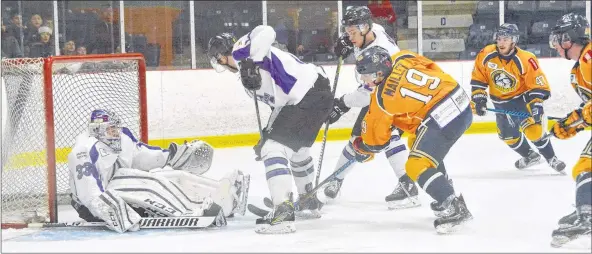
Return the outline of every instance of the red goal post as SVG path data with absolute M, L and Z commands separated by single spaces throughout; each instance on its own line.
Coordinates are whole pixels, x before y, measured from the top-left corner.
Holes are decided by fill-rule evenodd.
M 146 69 L 143 55 L 137 53 L 65 56 L 56 56 L 45 58 L 2 59 L 2 143 L 1 147 L 2 181 L 2 228 L 22 228 L 29 222 L 58 222 L 58 204 L 69 204 L 69 178 L 66 158 L 78 135 L 88 129 L 88 121 L 92 110 L 99 108 L 111 110 L 119 115 L 124 125 L 130 129 L 143 142 L 148 142 L 148 132 L 146 90 Z

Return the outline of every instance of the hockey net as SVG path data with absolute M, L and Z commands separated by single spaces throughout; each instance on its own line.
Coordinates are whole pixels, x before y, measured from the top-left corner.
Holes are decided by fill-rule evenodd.
M 125 126 L 143 141 L 147 143 L 147 119 L 144 57 L 140 54 L 115 54 L 109 55 L 60 56 L 45 58 L 2 59 L 2 136 L 1 153 L 2 175 L 2 228 L 18 228 L 32 222 L 58 222 L 58 204 L 70 204 L 70 187 L 67 163 L 67 157 L 78 135 L 87 130 L 91 111 L 95 109 L 106 109 L 117 113 Z

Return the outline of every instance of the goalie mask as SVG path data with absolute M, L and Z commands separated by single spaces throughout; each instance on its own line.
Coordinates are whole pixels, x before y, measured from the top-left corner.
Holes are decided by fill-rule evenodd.
M 90 136 L 97 138 L 101 142 L 102 142 L 111 148 L 116 152 L 121 152 L 121 122 L 118 116 L 117 117 L 114 113 L 107 110 L 99 109 L 92 111 L 89 126 L 89 132 Z

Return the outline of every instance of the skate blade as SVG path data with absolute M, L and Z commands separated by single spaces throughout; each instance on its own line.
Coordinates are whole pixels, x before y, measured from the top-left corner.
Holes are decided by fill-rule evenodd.
M 403 200 L 393 201 L 389 201 L 387 202 L 389 211 L 390 210 L 405 209 L 410 208 L 417 207 L 421 206 L 421 202 L 420 204 L 418 197 L 410 197 L 412 198 L 407 198 Z
M 466 224 L 474 218 L 470 217 L 458 223 L 450 223 L 442 224 L 436 227 L 436 232 L 439 234 L 448 234 L 457 232 L 465 228 Z
M 533 166 L 541 164 L 543 162 L 539 157 L 539 159 L 528 164 L 522 167 L 517 167 L 517 169 L 521 170 L 526 169 Z
M 260 224 L 256 226 L 255 231 L 256 233 L 263 234 L 285 234 L 292 233 L 296 231 L 295 223 L 293 222 L 284 222 L 277 224 L 273 225 L 267 224 Z
M 315 209 L 316 210 L 311 210 L 295 211 L 295 216 L 300 219 L 317 219 L 322 217 L 320 211 Z
M 571 247 L 580 247 L 588 249 L 592 248 L 590 241 L 591 234 L 582 234 L 584 235 L 579 235 L 572 238 L 570 238 L 566 236 L 554 236 L 552 237 L 551 246 L 555 248 L 560 248 L 564 246 L 564 245 L 568 245 Z
M 234 210 L 233 213 L 237 213 L 242 215 L 243 216 L 245 215 L 247 208 L 248 198 L 248 194 L 250 186 L 250 175 L 244 175 L 242 187 L 241 185 L 241 191 L 242 195 L 240 205 L 235 208 L 235 212 Z

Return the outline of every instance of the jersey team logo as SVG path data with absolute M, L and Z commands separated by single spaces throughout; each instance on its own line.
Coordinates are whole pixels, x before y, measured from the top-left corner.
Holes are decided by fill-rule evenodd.
M 499 70 L 495 70 L 491 73 L 491 77 L 495 84 L 496 89 L 502 92 L 503 93 L 508 93 L 512 92 L 516 90 L 516 78 L 504 70 L 498 69 Z

